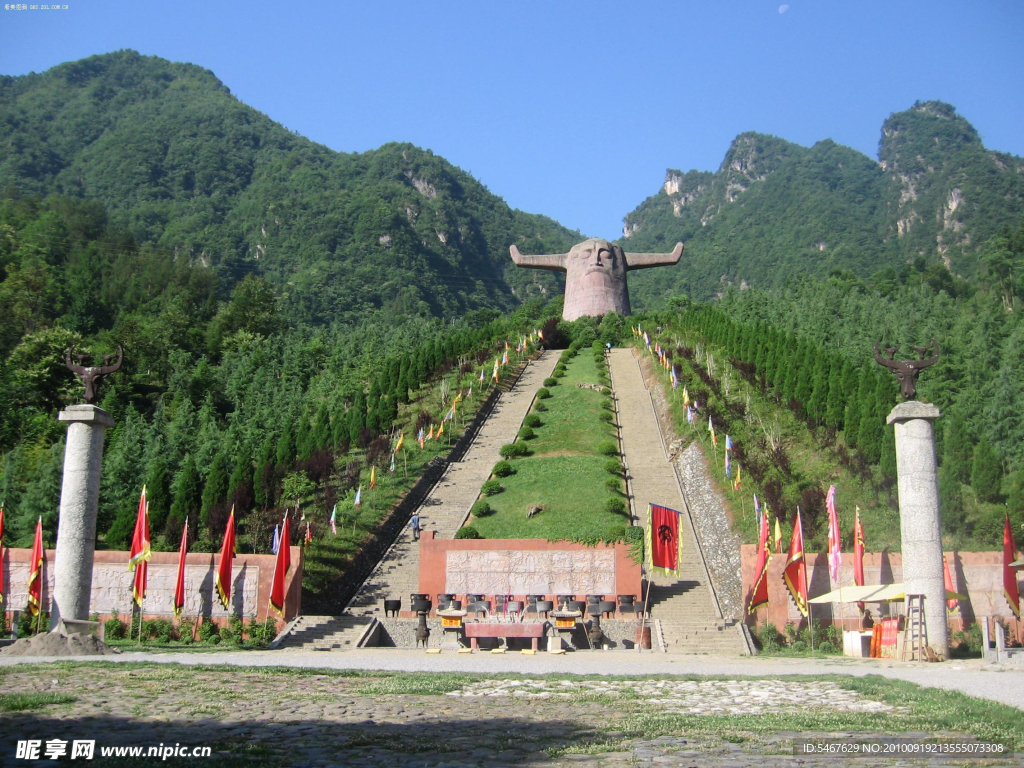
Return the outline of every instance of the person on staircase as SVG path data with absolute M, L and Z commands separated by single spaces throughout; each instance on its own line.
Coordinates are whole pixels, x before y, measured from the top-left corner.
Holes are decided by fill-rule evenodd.
M 418 512 L 413 514 L 411 521 L 411 526 L 413 534 L 413 540 L 418 541 L 420 537 L 421 528 L 420 527 L 420 518 Z

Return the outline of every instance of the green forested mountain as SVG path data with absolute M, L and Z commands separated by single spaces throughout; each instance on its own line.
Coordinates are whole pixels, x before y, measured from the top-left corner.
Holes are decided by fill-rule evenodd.
M 717 173 L 668 171 L 663 188 L 626 217 L 623 242 L 629 251 L 661 250 L 681 239 L 688 246 L 683 262 L 674 269 L 638 274 L 630 280 L 637 307 L 655 304 L 674 291 L 704 299 L 716 296 L 730 286 L 772 286 L 800 276 L 825 276 L 835 269 L 848 270 L 861 277 L 923 257 L 927 263 L 943 263 L 953 275 L 973 279 L 979 272 L 978 253 L 1003 225 L 1016 225 L 1024 211 L 1024 160 L 985 149 L 974 128 L 949 105 L 929 101 L 892 116 L 883 125 L 878 162 L 826 139 L 807 149 L 770 136 L 747 132 L 736 138 Z
M 407 144 L 390 144 L 363 154 L 337 153 L 293 133 L 237 100 L 213 74 L 199 67 L 123 51 L 60 65 L 42 74 L 0 78 L 0 188 L 35 195 L 59 194 L 96 200 L 140 242 L 214 269 L 223 295 L 249 272 L 264 276 L 279 291 L 283 309 L 291 319 L 313 322 L 358 319 L 377 309 L 392 315 L 456 315 L 477 307 L 512 308 L 519 300 L 558 289 L 555 276 L 512 268 L 507 246 L 514 241 L 527 251 L 563 250 L 581 237 L 549 219 L 512 210 L 469 175 L 429 152 Z

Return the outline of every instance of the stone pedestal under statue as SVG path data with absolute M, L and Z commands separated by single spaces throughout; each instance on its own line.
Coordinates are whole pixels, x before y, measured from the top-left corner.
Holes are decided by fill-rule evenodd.
M 896 406 L 887 417 L 887 424 L 894 424 L 898 479 L 899 508 L 901 524 L 903 575 L 906 594 L 923 594 L 928 645 L 938 654 L 947 659 L 949 642 L 946 611 L 946 597 L 943 577 L 941 523 L 933 423 L 941 414 L 936 405 L 908 400 Z
M 114 425 L 112 417 L 105 410 L 93 405 L 74 405 L 59 413 L 59 420 L 69 424 L 66 442 L 57 541 L 54 559 L 54 584 L 50 622 L 50 627 L 56 627 L 59 619 L 88 620 L 95 544 L 102 457 L 105 429 Z

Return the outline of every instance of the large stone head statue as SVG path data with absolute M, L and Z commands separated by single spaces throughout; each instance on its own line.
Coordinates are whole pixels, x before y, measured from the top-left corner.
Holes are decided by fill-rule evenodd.
M 626 276 L 628 270 L 675 264 L 680 260 L 684 246 L 678 242 L 671 253 L 627 253 L 619 246 L 602 239 L 590 239 L 574 246 L 567 254 L 521 255 L 515 245 L 510 246 L 511 256 L 515 264 L 520 267 L 566 272 L 566 282 L 563 318 L 570 321 L 583 316 L 598 316 L 612 311 L 623 315 L 631 314 Z

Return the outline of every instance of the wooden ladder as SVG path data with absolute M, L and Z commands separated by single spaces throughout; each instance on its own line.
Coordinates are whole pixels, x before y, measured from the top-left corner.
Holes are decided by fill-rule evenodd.
M 924 596 L 919 594 L 907 594 L 906 599 L 906 627 L 902 653 L 902 661 L 910 660 L 925 661 L 925 648 L 927 644 L 927 633 L 923 607 Z

